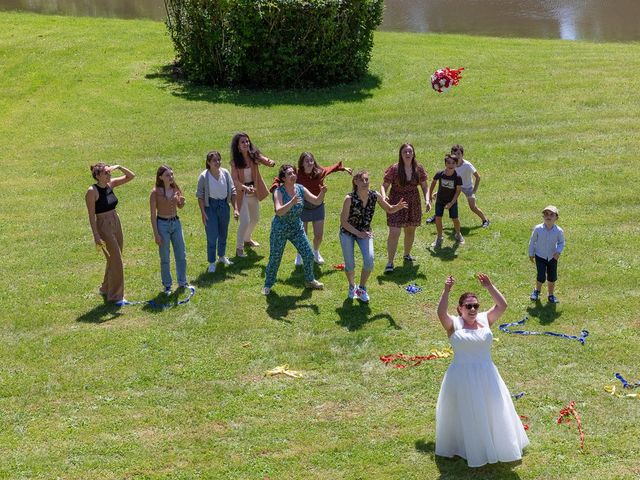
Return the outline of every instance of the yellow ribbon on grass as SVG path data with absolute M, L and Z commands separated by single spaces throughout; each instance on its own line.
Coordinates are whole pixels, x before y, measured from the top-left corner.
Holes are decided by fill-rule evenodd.
M 292 378 L 302 378 L 303 374 L 300 372 L 292 370 L 289 370 L 289 364 L 283 364 L 285 365 L 278 366 L 272 369 L 265 372 L 265 376 L 269 377 L 281 374 L 285 375 Z

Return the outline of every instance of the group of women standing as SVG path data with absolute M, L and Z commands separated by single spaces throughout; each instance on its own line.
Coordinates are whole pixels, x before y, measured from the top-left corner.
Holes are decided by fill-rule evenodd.
M 217 264 L 233 265 L 227 254 L 227 240 L 231 214 L 239 221 L 234 255 L 238 258 L 246 257 L 246 249 L 260 246 L 252 237 L 260 216 L 259 205 L 272 191 L 275 211 L 270 238 L 270 252 L 263 292 L 269 294 L 274 284 L 287 240 L 292 241 L 298 252 L 294 264 L 303 265 L 306 287 L 320 289 L 324 286 L 314 278 L 313 263 L 324 264 L 320 249 L 324 234 L 326 177 L 332 173 L 343 171 L 351 175 L 353 170 L 339 162 L 328 167 L 320 166 L 311 152 L 303 152 L 298 159 L 297 169 L 292 165 L 283 165 L 269 190 L 261 174 L 259 166 L 273 167 L 276 163 L 264 155 L 252 142 L 247 133 L 236 133 L 231 142 L 231 171 L 222 167 L 222 158 L 219 152 L 211 151 L 206 155 L 205 168 L 198 177 L 196 195 L 207 240 L 208 273 L 215 272 Z M 430 207 L 426 171 L 416 160 L 413 145 L 405 144 L 400 147 L 398 162 L 386 169 L 380 193 L 370 189 L 368 172 L 361 170 L 352 177 L 352 191 L 345 197 L 340 218 L 340 240 L 345 263 L 345 273 L 349 283 L 348 298 L 369 302 L 366 282 L 373 269 L 374 258 L 371 223 L 377 203 L 388 213 L 389 236 L 387 243 L 388 260 L 385 272 L 392 271 L 400 233 L 404 230 L 404 262 L 414 262 L 411 252 L 417 226 L 421 224 L 422 212 L 421 198 Z M 100 290 L 110 302 L 125 303 L 122 259 L 123 237 L 116 210 L 117 200 L 113 189 L 133 179 L 134 173 L 120 165 L 110 166 L 100 163 L 90 167 L 96 183 L 87 190 L 86 201 L 91 226 L 96 244 L 102 246 L 108 263 Z M 175 180 L 173 170 L 166 164 L 157 169 L 155 182 L 150 195 L 150 219 L 155 242 L 158 246 L 162 284 L 165 293 L 171 293 L 173 283 L 170 266 L 170 251 L 173 246 L 178 287 L 188 287 L 186 251 L 178 210 L 185 206 L 185 196 Z M 359 282 L 356 286 L 354 250 L 357 243 L 363 256 L 363 267 Z M 122 170 L 124 177 L 110 178 L 113 170 Z M 307 235 L 309 223 L 313 230 L 312 246 Z

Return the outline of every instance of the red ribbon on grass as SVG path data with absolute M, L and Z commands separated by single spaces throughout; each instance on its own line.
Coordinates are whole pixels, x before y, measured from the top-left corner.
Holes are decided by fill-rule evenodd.
M 571 416 L 573 416 L 576 422 L 578 429 L 580 437 L 580 448 L 584 450 L 584 433 L 582 427 L 580 416 L 575 408 L 575 401 L 571 401 L 566 407 L 560 410 L 558 419 L 557 420 L 557 424 L 567 423 L 567 424 L 571 423 Z
M 410 356 L 400 353 L 380 356 L 380 360 L 387 365 L 391 364 L 396 368 L 402 368 L 418 366 L 425 361 L 441 358 L 446 358 L 452 355 L 452 351 L 448 348 L 441 351 L 435 350 L 428 355 L 420 355 Z

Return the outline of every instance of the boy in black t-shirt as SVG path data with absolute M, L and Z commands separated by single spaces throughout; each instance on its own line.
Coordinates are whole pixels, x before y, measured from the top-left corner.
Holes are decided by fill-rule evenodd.
M 460 231 L 460 223 L 458 217 L 458 209 L 457 200 L 461 191 L 462 181 L 461 177 L 457 175 L 455 168 L 457 164 L 457 157 L 453 155 L 445 155 L 445 169 L 436 173 L 433 178 L 429 191 L 433 195 L 436 182 L 438 182 L 438 188 L 436 200 L 435 217 L 435 221 L 437 232 L 437 236 L 431 247 L 438 248 L 442 245 L 443 237 L 442 217 L 445 210 L 449 210 L 449 217 L 453 220 L 456 241 L 460 244 L 464 244 L 464 239 Z

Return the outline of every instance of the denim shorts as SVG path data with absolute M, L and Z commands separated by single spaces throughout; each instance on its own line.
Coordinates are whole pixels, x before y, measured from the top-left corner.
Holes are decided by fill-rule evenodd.
M 305 206 L 302 211 L 301 216 L 301 220 L 304 222 L 310 222 L 321 221 L 325 219 L 325 204 L 323 203 L 317 207 L 310 205 L 310 206 L 315 208 L 307 208 L 307 204 L 305 201 Z

